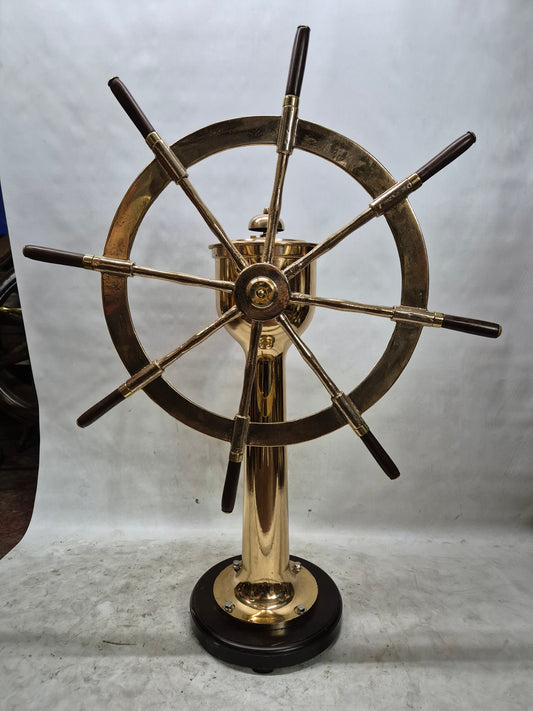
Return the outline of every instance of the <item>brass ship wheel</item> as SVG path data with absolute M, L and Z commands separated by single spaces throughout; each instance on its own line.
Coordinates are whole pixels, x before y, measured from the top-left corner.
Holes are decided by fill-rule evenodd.
M 284 445 L 307 441 L 349 424 L 391 480 L 400 474 L 361 416 L 388 391 L 410 360 L 423 326 L 436 326 L 497 338 L 501 330 L 497 324 L 428 311 L 428 265 L 423 236 L 406 197 L 472 145 L 476 138 L 470 131 L 405 179 L 397 182 L 373 156 L 348 138 L 298 117 L 298 107 L 310 29 L 298 27 L 281 116 L 252 116 L 225 121 L 203 128 L 169 146 L 155 130 L 118 77 L 111 80 L 109 86 L 156 156 L 130 187 L 115 215 L 102 256 L 61 252 L 49 248 L 29 246 L 24 249 L 28 257 L 102 272 L 102 291 L 105 316 L 113 342 L 131 377 L 81 416 L 77 423 L 84 427 L 140 389 L 169 414 L 201 432 L 231 443 L 222 501 L 223 511 L 233 511 L 241 463 L 248 448 L 245 494 L 242 556 L 219 563 L 200 578 L 190 601 L 196 635 L 207 650 L 225 660 L 264 671 L 305 661 L 327 647 L 338 634 L 342 603 L 334 582 L 313 563 L 289 558 Z M 309 153 L 341 168 L 369 193 L 369 205 L 349 223 L 316 244 L 278 238 L 283 187 L 289 159 L 295 150 Z M 269 208 L 251 226 L 263 233 L 260 238 L 232 241 L 194 189 L 187 170 L 221 151 L 255 145 L 276 146 L 277 162 Z M 397 248 L 401 272 L 401 304 L 380 306 L 316 296 L 314 292 L 314 262 L 369 220 L 384 215 Z M 137 232 L 147 212 L 171 181 L 180 186 L 200 213 L 218 243 L 212 247 L 217 264 L 217 278 L 203 277 L 139 266 L 129 259 Z M 150 361 L 134 329 L 128 299 L 128 279 L 136 275 L 216 290 L 219 317 L 169 353 Z M 347 393 L 340 389 L 318 361 L 301 336 L 314 306 L 390 318 L 396 326 L 381 358 L 366 378 Z M 193 403 L 163 377 L 166 368 L 224 326 L 244 347 L 246 359 L 242 390 L 236 416 L 230 419 Z M 295 420 L 285 420 L 283 404 L 283 354 L 292 343 L 331 397 L 331 407 Z

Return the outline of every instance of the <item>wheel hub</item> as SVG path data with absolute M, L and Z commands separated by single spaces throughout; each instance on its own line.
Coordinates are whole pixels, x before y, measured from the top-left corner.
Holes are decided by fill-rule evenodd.
M 260 262 L 250 265 L 242 270 L 238 276 L 235 285 L 234 298 L 237 306 L 247 318 L 258 321 L 266 321 L 271 320 L 283 313 L 289 304 L 290 290 L 288 281 L 282 271 L 272 264 Z

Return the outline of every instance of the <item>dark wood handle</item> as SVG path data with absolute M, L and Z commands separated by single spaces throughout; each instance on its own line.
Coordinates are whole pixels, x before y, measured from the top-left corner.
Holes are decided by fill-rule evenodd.
M 85 255 L 80 253 L 58 250 L 47 247 L 36 246 L 32 245 L 26 245 L 23 249 L 23 255 L 28 258 L 39 261 L 69 266 L 80 267 L 84 267 L 83 259 Z
M 235 462 L 229 459 L 226 475 L 222 498 L 221 508 L 224 513 L 231 513 L 234 509 L 239 481 L 241 462 Z
M 302 25 L 297 28 L 294 42 L 285 94 L 300 96 L 301 89 L 305 67 L 310 33 L 310 28 Z
M 108 85 L 124 110 L 145 139 L 150 133 L 154 132 L 154 128 L 133 97 L 125 85 L 117 76 L 108 81 Z
M 367 433 L 361 436 L 361 439 L 369 451 L 388 477 L 393 480 L 400 476 L 400 472 L 392 460 L 372 433 L 369 430 Z
M 469 131 L 455 141 L 419 169 L 416 172 L 422 182 L 426 181 L 457 158 L 476 142 L 476 137 L 474 133 Z
M 444 328 L 471 334 L 492 338 L 498 338 L 502 331 L 501 326 L 496 323 L 444 314 L 444 318 L 442 324 L 442 328 Z
M 82 428 L 86 427 L 94 422 L 124 400 L 125 398 L 118 388 L 112 392 L 90 408 L 77 419 L 77 425 Z

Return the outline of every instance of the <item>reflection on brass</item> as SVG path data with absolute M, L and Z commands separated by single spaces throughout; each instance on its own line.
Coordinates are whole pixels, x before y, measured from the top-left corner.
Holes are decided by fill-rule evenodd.
M 425 326 L 432 326 L 439 327 L 442 325 L 444 318 L 444 314 L 437 312 L 432 312 L 412 307 L 402 306 L 395 306 L 393 309 L 393 314 L 390 318 L 395 321 L 401 321 L 415 323 Z
M 277 153 L 289 154 L 293 153 L 298 117 L 299 97 L 294 95 L 286 95 L 284 99 L 277 142 Z
M 268 208 L 264 208 L 263 213 L 259 214 L 255 216 L 249 221 L 248 226 L 248 230 L 255 232 L 260 232 L 265 233 L 267 229 L 268 225 Z M 283 221 L 279 218 L 277 229 L 278 232 L 285 230 Z
M 248 297 L 255 306 L 260 308 L 264 308 L 272 304 L 277 295 L 277 288 L 274 281 L 267 277 L 256 277 L 249 282 L 246 291 Z
M 275 339 L 273 336 L 269 335 L 270 336 L 262 336 L 260 339 L 259 344 L 259 348 L 262 350 L 271 350 L 273 347 L 275 343 Z
M 267 581 L 256 583 L 246 581 L 237 583 L 234 590 L 235 595 L 240 602 L 247 606 L 256 610 L 267 610 L 272 611 L 288 605 L 294 599 L 294 588 L 291 582 L 275 582 Z
M 282 269 L 311 249 L 314 245 L 300 241 L 278 238 L 275 244 L 273 262 L 274 271 Z M 274 320 L 263 322 L 262 336 L 260 342 L 266 345 L 270 355 L 279 355 L 286 351 L 291 343 L 282 329 Z M 213 255 L 216 260 L 216 280 L 232 281 L 238 276 L 222 245 L 215 244 L 210 246 Z M 244 257 L 248 265 L 255 264 L 261 261 L 264 242 L 264 237 L 245 240 L 235 240 L 234 244 Z M 285 310 L 288 319 L 301 333 L 312 318 L 313 309 L 311 305 L 290 304 Z M 311 293 L 315 290 L 310 287 L 315 281 L 316 266 L 312 265 L 289 282 L 290 289 L 298 292 Z M 225 327 L 246 351 L 248 346 L 249 336 L 249 322 L 240 319 Z M 220 315 L 236 303 L 234 294 L 218 292 L 217 309 Z M 263 319 L 262 309 L 253 315 Z M 277 278 L 274 272 L 271 277 Z M 247 304 L 241 304 L 244 308 Z
M 147 135 L 146 142 L 168 174 L 170 179 L 178 183 L 188 177 L 188 173 L 180 161 L 167 144 L 158 133 L 154 131 Z
M 241 570 L 236 571 L 233 565 L 229 565 L 218 575 L 213 587 L 213 594 L 219 606 L 234 618 L 256 624 L 268 624 L 274 626 L 283 626 L 286 622 L 301 616 L 300 607 L 304 607 L 306 611 L 311 609 L 318 595 L 318 587 L 315 579 L 305 567 L 301 566 L 299 572 L 289 572 L 281 582 L 267 581 L 252 583 L 244 579 L 246 574 Z M 225 607 L 229 601 L 229 609 Z

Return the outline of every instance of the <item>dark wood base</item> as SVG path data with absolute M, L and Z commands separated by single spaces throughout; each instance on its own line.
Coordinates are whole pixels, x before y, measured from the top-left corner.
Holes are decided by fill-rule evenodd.
M 213 596 L 213 585 L 218 574 L 239 556 L 234 556 L 219 563 L 206 572 L 197 583 L 191 595 L 190 606 L 194 633 L 204 648 L 212 655 L 228 663 L 251 668 L 258 673 L 267 673 L 276 669 L 304 663 L 323 651 L 337 640 L 340 629 L 342 610 L 342 600 L 337 587 L 331 578 L 317 566 L 300 558 L 297 559 L 314 575 L 318 585 L 318 597 L 311 609 L 300 617 L 289 621 L 282 626 L 249 623 L 233 618 L 219 607 Z

